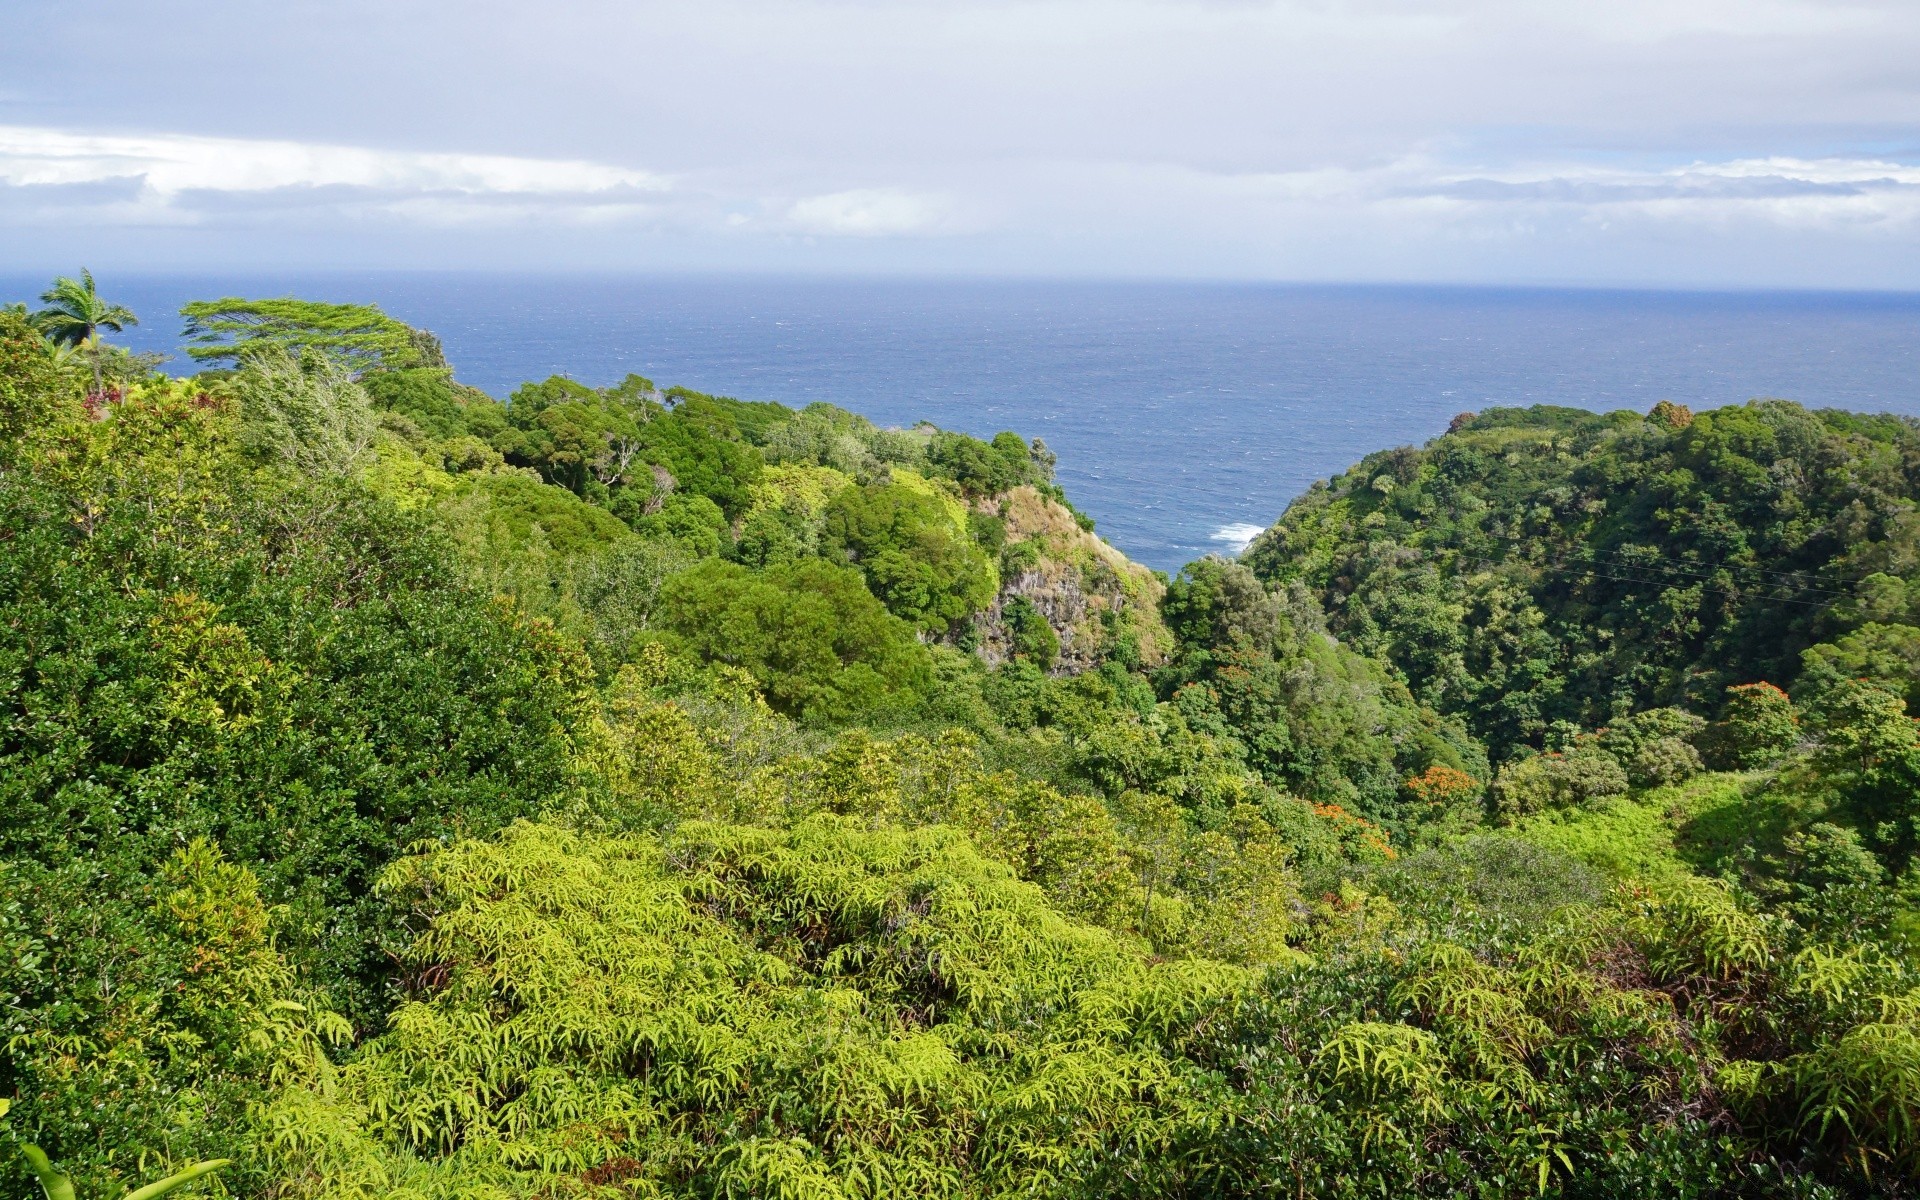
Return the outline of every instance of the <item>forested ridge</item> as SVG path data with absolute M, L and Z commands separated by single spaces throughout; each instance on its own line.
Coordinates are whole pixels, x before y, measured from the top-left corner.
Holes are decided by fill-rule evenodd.
M 1306 493 L 1238 561 L 1208 557 L 1169 579 L 1127 561 L 1072 506 L 1040 441 L 877 426 L 830 404 L 795 410 L 628 378 L 600 387 L 556 375 L 497 399 L 459 383 L 436 338 L 363 305 L 220 297 L 183 310 L 195 375 L 172 379 L 107 336 L 134 322 L 82 275 L 0 316 L 0 1186 L 63 1200 L 192 1193 L 286 1200 L 602 1197 L 1911 1196 L 1920 1166 L 1920 735 L 1920 424 L 1766 400 L 1704 413 L 1497 409 L 1463 416 L 1428 446 L 1384 451 Z

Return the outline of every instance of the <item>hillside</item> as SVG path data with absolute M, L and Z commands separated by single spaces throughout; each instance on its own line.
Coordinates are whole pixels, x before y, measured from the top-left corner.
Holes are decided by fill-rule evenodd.
M 61 345 L 19 309 L 0 314 L 0 1113 L 6 1194 L 70 1174 L 82 1196 L 111 1196 L 182 1170 L 203 1193 L 276 1200 L 610 1197 L 1910 1196 L 1920 1161 L 1920 844 L 1908 538 L 1916 432 L 1906 423 L 1766 403 L 1696 415 L 1489 411 L 1421 449 L 1384 452 L 1302 498 L 1239 562 L 1209 557 L 1168 580 L 1127 561 L 1070 504 L 1039 441 L 876 426 L 830 404 L 795 410 L 628 379 L 600 389 L 557 375 L 498 400 L 461 384 L 435 338 L 364 306 L 228 298 L 187 308 L 204 374 L 173 380 L 96 337 Z
M 1903 581 L 1915 575 L 1916 498 L 1920 498 L 1920 426 L 1902 419 L 1806 409 L 1783 400 L 1699 413 L 1664 404 L 1649 415 L 1553 409 L 1494 410 L 1457 419 L 1453 430 L 1424 447 L 1382 451 L 1308 492 L 1248 550 L 1246 561 L 1268 583 L 1303 581 L 1322 602 L 1337 636 L 1391 666 L 1423 701 L 1461 716 L 1499 753 L 1540 742 L 1557 726 L 1596 727 L 1642 708 L 1679 704 L 1713 712 L 1727 685 L 1765 679 L 1787 687 L 1801 683 L 1809 650 L 1845 675 L 1869 659 L 1920 663 L 1920 630 L 1909 624 Z

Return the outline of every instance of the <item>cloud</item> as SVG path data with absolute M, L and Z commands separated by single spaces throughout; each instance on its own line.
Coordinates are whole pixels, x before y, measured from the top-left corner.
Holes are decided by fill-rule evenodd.
M 786 216 L 793 225 L 806 232 L 824 235 L 878 237 L 939 233 L 950 225 L 946 205 L 938 198 L 895 189 L 857 189 L 803 198 L 789 207 Z
M 218 212 L 280 210 L 383 211 L 424 221 L 516 220 L 530 214 L 570 208 L 589 221 L 606 210 L 633 211 L 639 201 L 671 190 L 667 178 L 652 173 L 590 161 L 379 149 L 342 145 L 175 134 L 108 134 L 8 125 L 0 127 L 0 185 L 41 195 L 45 206 L 75 206 L 99 217 L 146 220 L 189 219 Z
M 1420 212 L 1464 224 L 1484 219 L 1504 222 L 1521 213 L 1563 220 L 1607 221 L 1630 218 L 1679 227 L 1740 221 L 1794 228 L 1834 230 L 1875 226 L 1902 233 L 1920 223 L 1920 166 L 1876 158 L 1748 158 L 1670 166 L 1598 166 L 1576 162 L 1495 167 L 1452 162 L 1426 151 L 1363 168 L 1326 167 L 1279 173 L 1220 174 L 1204 185 L 1219 194 L 1301 209 L 1344 210 L 1350 215 Z

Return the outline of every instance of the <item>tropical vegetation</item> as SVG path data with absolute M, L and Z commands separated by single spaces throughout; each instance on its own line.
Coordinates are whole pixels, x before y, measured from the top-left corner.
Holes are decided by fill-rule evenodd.
M 165 1192 L 293 1200 L 618 1197 L 1912 1196 L 1920 1157 L 1920 423 L 1763 401 L 1704 413 L 1498 409 L 1463 416 L 1428 446 L 1384 451 L 1304 494 L 1241 559 L 1203 558 L 1170 579 L 1127 561 L 1066 501 L 1045 445 L 666 388 L 636 375 L 598 387 L 559 375 L 496 398 L 458 382 L 437 340 L 368 305 L 224 298 L 185 309 L 192 375 L 170 376 L 101 337 L 132 322 L 83 280 L 55 284 L 61 318 L 0 309 L 0 1178 L 9 1194 L 149 1200 Z

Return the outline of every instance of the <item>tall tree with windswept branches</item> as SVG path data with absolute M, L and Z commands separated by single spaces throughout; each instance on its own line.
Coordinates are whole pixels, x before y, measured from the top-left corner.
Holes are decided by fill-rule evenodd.
M 117 332 L 138 323 L 137 317 L 125 307 L 105 302 L 98 295 L 94 279 L 89 270 L 83 269 L 80 279 L 57 277 L 49 290 L 42 294 L 41 300 L 47 307 L 33 314 L 30 322 L 55 346 L 82 347 L 89 351 L 92 361 L 95 393 L 100 390 L 101 382 L 98 342 L 101 330 Z

